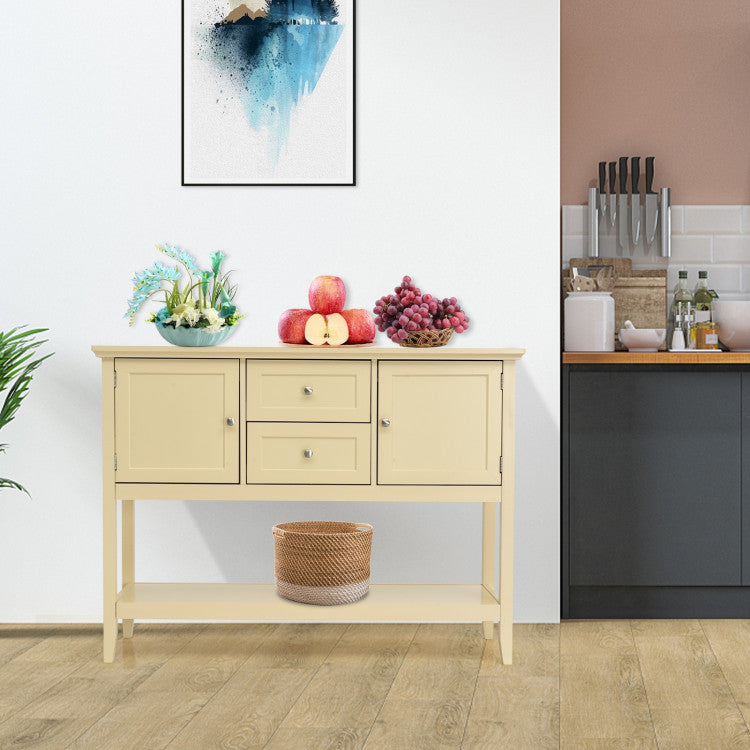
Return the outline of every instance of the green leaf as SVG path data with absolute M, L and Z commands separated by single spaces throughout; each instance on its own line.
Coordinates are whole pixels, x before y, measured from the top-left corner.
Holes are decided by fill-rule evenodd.
M 10 479 L 0 478 L 0 489 L 6 488 L 19 490 L 25 493 L 31 498 L 30 494 L 27 489 L 18 483 Z
M 49 329 L 27 329 L 23 325 L 6 332 L 0 332 L 0 392 L 7 391 L 0 408 L 0 429 L 13 420 L 28 392 L 34 373 L 44 361 L 53 355 L 52 352 L 38 358 L 37 348 L 48 341 L 45 339 L 34 339 L 36 335 L 46 332 Z M 0 488 L 12 488 L 28 493 L 24 487 L 12 480 L 0 478 Z M 0 452 L 5 452 L 8 444 L 0 444 Z

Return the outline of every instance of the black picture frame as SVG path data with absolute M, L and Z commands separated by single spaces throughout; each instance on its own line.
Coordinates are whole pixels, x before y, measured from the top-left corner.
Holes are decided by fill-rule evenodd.
M 181 9 L 181 186 L 186 187 L 357 187 L 357 41 L 356 0 L 348 0 L 351 4 L 351 64 L 352 68 L 351 83 L 351 109 L 352 119 L 351 142 L 351 180 L 336 182 L 317 182 L 313 181 L 285 182 L 252 181 L 244 182 L 200 181 L 186 180 L 186 105 L 185 101 L 186 81 L 186 6 L 192 0 L 182 0 Z

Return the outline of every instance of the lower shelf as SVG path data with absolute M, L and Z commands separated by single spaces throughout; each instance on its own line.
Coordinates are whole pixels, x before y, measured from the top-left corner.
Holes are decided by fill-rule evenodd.
M 319 606 L 294 603 L 279 597 L 274 584 L 226 583 L 135 583 L 126 585 L 118 596 L 116 612 L 119 619 L 249 620 L 312 621 L 387 621 L 422 622 L 499 621 L 500 609 L 498 599 L 481 585 L 467 584 L 454 585 L 432 584 L 373 584 L 367 596 L 355 603 L 335 606 Z

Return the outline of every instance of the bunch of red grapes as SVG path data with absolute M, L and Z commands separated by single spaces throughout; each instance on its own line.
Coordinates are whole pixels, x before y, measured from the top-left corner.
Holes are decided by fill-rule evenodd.
M 430 294 L 423 294 L 412 282 L 411 276 L 404 276 L 401 284 L 394 289 L 395 293 L 384 296 L 377 300 L 373 309 L 376 324 L 379 330 L 383 332 L 393 341 L 398 343 L 406 339 L 411 331 L 422 330 L 438 330 L 452 328 L 459 334 L 468 329 L 469 321 L 455 297 L 447 298 L 440 300 Z

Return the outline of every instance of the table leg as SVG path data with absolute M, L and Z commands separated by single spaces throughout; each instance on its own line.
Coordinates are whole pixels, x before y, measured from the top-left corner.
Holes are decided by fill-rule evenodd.
M 126 585 L 135 583 L 134 558 L 134 501 L 131 499 L 121 501 L 122 511 L 122 583 L 123 589 Z M 133 635 L 134 620 L 130 619 L 123 619 L 122 624 L 124 638 L 131 638 Z
M 114 423 L 115 399 L 114 395 L 115 377 L 114 358 L 102 358 L 102 471 L 103 489 L 102 496 L 103 526 L 102 530 L 103 572 L 103 661 L 110 663 L 114 661 L 118 626 L 116 614 L 117 594 L 117 502 L 115 494 L 115 448 Z
M 117 586 L 117 534 L 116 501 L 114 496 L 109 497 L 105 496 L 103 506 L 103 661 L 109 663 L 114 662 L 118 625 L 116 614 Z
M 495 563 L 496 537 L 496 502 L 484 502 L 482 506 L 482 586 L 497 597 L 496 586 Z M 484 638 L 489 640 L 494 637 L 494 621 L 483 621 Z
M 503 664 L 512 664 L 513 629 L 514 531 L 514 475 L 515 453 L 515 362 L 506 362 L 504 363 L 503 440 L 503 454 L 502 497 L 500 512 L 500 618 L 500 643 Z M 505 400 L 505 394 L 509 395 L 508 401 Z

